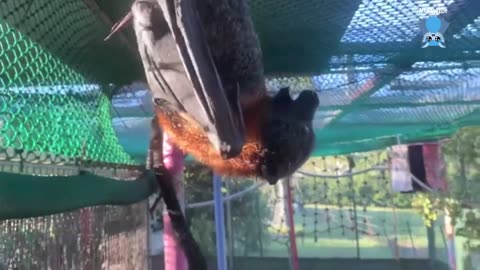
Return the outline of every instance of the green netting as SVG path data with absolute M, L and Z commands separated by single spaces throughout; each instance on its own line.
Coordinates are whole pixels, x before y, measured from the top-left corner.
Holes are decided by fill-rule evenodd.
M 472 0 L 465 1 L 445 0 L 431 1 L 398 1 L 348 0 L 330 1 L 250 0 L 252 15 L 264 50 L 265 70 L 272 90 L 287 85 L 295 89 L 317 89 L 322 104 L 316 116 L 317 144 L 315 155 L 326 155 L 361 151 L 385 147 L 400 140 L 406 142 L 437 139 L 449 136 L 462 126 L 480 124 L 480 100 L 478 78 L 480 74 L 480 38 L 479 34 L 480 2 Z M 112 23 L 120 19 L 130 8 L 131 1 L 100 0 L 96 1 L 52 1 L 0 0 L 0 113 L 1 147 L 51 153 L 69 157 L 81 157 L 105 162 L 126 163 L 133 162 L 118 144 L 111 128 L 108 110 L 111 90 L 142 78 L 142 67 L 135 48 L 135 39 L 131 27 L 107 42 L 102 42 Z M 427 17 L 420 9 L 427 8 L 448 8 L 444 18 L 451 23 L 445 34 L 447 49 L 432 48 L 421 49 L 420 20 Z M 137 143 L 133 135 L 129 143 Z
M 120 181 L 91 174 L 68 176 L 34 176 L 11 173 L 0 172 L 0 189 L 7 192 L 2 192 L 0 199 L 0 220 L 36 217 L 71 211 L 84 207 L 104 205 L 130 205 L 144 200 L 156 191 L 156 187 L 154 179 L 153 173 L 134 181 Z M 44 196 L 47 194 L 55 194 L 55 196 Z
M 479 125 L 480 103 L 480 69 L 478 63 L 480 55 L 480 38 L 479 32 L 480 8 L 478 1 L 456 1 L 452 0 L 424 2 L 420 1 L 336 1 L 335 5 L 329 3 L 320 5 L 328 11 L 319 12 L 315 4 L 289 6 L 289 12 L 283 12 L 268 1 L 252 1 L 254 7 L 263 12 L 254 11 L 263 43 L 276 48 L 275 53 L 279 58 L 302 59 L 300 64 L 291 59 L 281 70 L 267 70 L 271 75 L 268 85 L 273 89 L 291 85 L 295 91 L 303 89 L 317 89 L 320 99 L 320 107 L 315 120 L 317 140 L 315 155 L 327 155 L 347 153 L 383 148 L 399 142 L 429 141 L 450 136 L 463 126 Z M 445 34 L 447 49 L 433 48 L 421 49 L 422 34 L 419 27 L 420 20 L 427 17 L 420 9 L 427 8 L 447 8 L 448 12 L 444 15 L 450 24 Z M 279 37 L 294 37 L 288 41 L 273 39 Z M 337 33 L 342 28 L 340 39 L 327 30 Z M 316 19 L 310 20 L 312 12 L 316 12 Z M 350 15 L 349 19 L 345 21 L 343 15 Z M 347 9 L 339 11 L 337 5 Z M 299 77 L 294 73 L 309 75 Z M 269 18 L 279 15 L 275 20 Z
M 110 97 L 114 86 L 107 83 L 121 82 L 124 78 L 120 69 L 111 65 L 112 54 L 121 52 L 108 44 L 100 47 L 96 45 L 102 42 L 101 35 L 109 28 L 81 1 L 1 1 L 0 6 L 0 156 L 6 156 L 6 150 L 10 148 L 31 152 L 47 153 L 58 156 L 88 159 L 101 162 L 131 164 L 134 162 L 118 143 L 111 125 L 110 106 Z M 113 50 L 104 57 L 100 55 L 94 63 L 91 58 L 97 55 L 94 51 L 106 52 L 106 48 Z M 111 76 L 112 71 L 118 79 L 112 81 Z
M 479 125 L 480 88 L 479 80 L 480 38 L 479 34 L 480 2 L 444 0 L 427 2 L 417 1 L 300 1 L 251 0 L 250 2 L 256 28 L 260 37 L 265 56 L 265 71 L 269 78 L 266 83 L 272 91 L 284 86 L 290 86 L 294 92 L 304 89 L 316 89 L 320 98 L 320 106 L 315 121 L 317 144 L 314 155 L 330 155 L 378 149 L 400 142 L 430 141 L 450 136 L 463 126 Z M 447 48 L 421 48 L 422 33 L 419 26 L 420 20 L 428 17 L 420 9 L 427 8 L 447 8 L 446 19 L 451 23 L 445 35 Z M 125 110 L 123 117 L 140 117 Z M 106 11 L 111 2 L 102 1 Z M 114 17 L 119 15 L 112 11 Z
M 334 1 L 250 0 L 252 12 L 265 56 L 265 72 L 270 78 L 268 83 L 272 90 L 287 85 L 296 91 L 307 88 L 317 90 L 321 104 L 314 123 L 317 137 L 315 155 L 331 155 L 377 149 L 397 143 L 435 140 L 449 136 L 462 126 L 480 124 L 480 64 L 480 0 L 401 1 L 393 0 L 338 0 Z M 129 164 L 134 162 L 118 143 L 112 128 L 110 110 L 111 96 L 117 88 L 142 78 L 143 69 L 138 59 L 133 32 L 129 28 L 108 42 L 103 41 L 113 22 L 123 17 L 132 1 L 104 0 L 67 1 L 63 0 L 0 0 L 0 161 L 8 160 L 20 167 L 29 162 L 32 169 L 20 168 L 15 173 L 39 174 L 34 170 L 37 164 L 53 163 L 63 169 L 65 163 L 74 167 L 77 159 Z M 111 186 L 101 186 L 104 180 L 97 180 L 91 187 L 88 180 L 80 177 L 69 180 L 40 183 L 40 178 L 27 178 L 31 183 L 26 184 L 24 176 L 1 174 L 2 199 L 11 198 L 10 205 L 24 208 L 9 210 L 25 216 L 49 213 L 97 203 L 123 203 L 133 186 L 130 198 L 140 199 L 153 190 L 148 183 L 120 183 L 108 181 Z M 34 220 L 0 223 L 8 237 L 2 237 L 2 247 L 11 247 L 0 260 L 15 259 L 15 264 L 22 269 L 20 262 L 34 264 L 46 255 L 32 256 L 40 243 L 48 243 L 47 251 L 64 250 L 48 259 L 58 261 L 65 255 L 68 261 L 82 267 L 88 256 L 97 263 L 103 261 L 86 252 L 72 259 L 80 250 L 100 254 L 88 240 L 77 249 L 78 215 L 74 214 Z M 421 50 L 419 20 L 426 17 L 419 10 L 424 7 L 447 8 L 446 18 L 451 24 L 445 35 L 447 49 L 430 48 Z M 108 254 L 122 245 L 117 244 L 113 247 L 104 241 L 110 233 L 120 235 L 126 230 L 118 230 L 120 224 L 131 224 L 126 215 L 109 223 L 107 207 L 100 207 L 100 213 L 91 227 L 97 228 L 93 237 L 107 247 Z M 39 202 L 35 206 L 24 204 L 21 195 Z M 136 136 L 132 136 L 129 143 L 137 144 Z M 82 235 L 92 235 L 91 230 L 83 230 Z M 59 269 L 46 264 L 44 268 Z M 59 239 L 72 245 L 61 244 Z

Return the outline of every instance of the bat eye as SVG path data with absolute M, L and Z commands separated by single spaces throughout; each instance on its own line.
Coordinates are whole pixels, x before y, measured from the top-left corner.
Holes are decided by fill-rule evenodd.
M 441 39 L 438 35 L 435 39 L 436 41 L 440 41 Z

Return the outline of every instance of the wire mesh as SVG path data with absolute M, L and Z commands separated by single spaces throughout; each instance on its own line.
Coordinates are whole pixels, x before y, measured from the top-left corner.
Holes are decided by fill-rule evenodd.
M 343 157 L 330 157 L 315 161 L 309 166 L 309 170 L 320 175 L 316 177 L 304 175 L 299 176 L 295 185 L 297 210 L 296 216 L 296 223 L 301 229 L 297 236 L 300 257 L 322 258 L 329 257 L 377 259 L 410 258 L 428 258 L 428 250 L 426 228 L 421 217 L 409 207 L 413 194 L 403 194 L 392 192 L 389 173 L 386 166 L 386 155 L 371 154 L 363 156 L 355 156 L 355 171 L 363 172 L 349 176 L 348 161 Z M 377 169 L 361 171 L 375 166 L 379 167 Z
M 63 269 L 146 269 L 148 256 L 147 243 L 147 220 L 148 216 L 146 201 L 128 206 L 100 206 L 80 209 L 76 211 L 35 218 L 4 220 L 0 221 L 0 269 L 10 270 L 17 269 L 27 270 L 42 269 L 58 270 Z M 7 160 L 0 160 L 0 172 L 9 172 L 45 176 L 79 175 L 79 168 L 74 161 L 52 155 L 28 153 L 12 153 Z M 84 167 L 84 169 L 96 175 L 107 177 L 121 181 L 133 180 L 141 172 L 130 169 L 105 167 Z M 45 196 L 55 196 L 55 194 L 45 194 Z
M 146 269 L 147 259 L 146 205 L 141 203 L 127 207 L 99 207 L 82 209 L 78 211 L 33 219 L 0 221 L 1 232 L 0 253 L 0 269 L 125 269 Z
M 476 62 L 480 51 L 477 32 L 480 15 L 475 1 L 440 0 L 436 1 L 387 1 L 381 2 L 369 0 L 324 2 L 260 1 L 250 0 L 252 15 L 264 49 L 266 72 L 273 78 L 266 83 L 273 89 L 289 85 L 296 91 L 311 87 L 319 92 L 321 104 L 315 123 L 318 135 L 316 155 L 338 154 L 365 150 L 358 145 L 359 140 L 380 140 L 376 143 L 370 141 L 370 148 L 382 148 L 388 142 L 377 138 L 401 135 L 410 141 L 430 139 L 451 135 L 460 126 L 478 123 L 478 70 Z M 115 88 L 141 78 L 142 68 L 136 57 L 131 29 L 106 43 L 102 40 L 113 22 L 129 9 L 128 3 L 114 3 L 108 0 L 71 2 L 53 1 L 3 0 L 0 15 L 0 44 L 2 53 L 0 57 L 0 138 L 1 148 L 12 147 L 76 157 L 84 147 L 89 158 L 106 162 L 125 163 L 134 162 L 124 151 L 115 138 L 107 111 L 112 83 Z M 425 9 L 447 9 L 446 16 L 450 23 L 445 37 L 449 47 L 441 53 L 427 52 L 420 48 L 420 20 L 426 18 Z M 309 73 L 316 76 L 286 78 L 278 77 L 282 72 L 292 76 Z M 394 80 L 380 80 L 390 71 Z M 334 136 L 343 132 L 352 136 Z M 409 121 L 398 123 L 402 117 Z
M 428 251 L 427 230 L 422 217 L 410 206 L 414 194 L 392 192 L 387 152 L 375 152 L 354 156 L 355 167 L 350 178 L 348 161 L 343 155 L 312 159 L 292 180 L 295 235 L 300 258 L 343 258 L 388 259 L 402 258 L 411 259 L 427 259 L 429 255 Z M 272 186 L 264 185 L 241 196 L 225 203 L 226 219 L 227 254 L 231 258 L 259 257 L 264 258 L 286 258 L 290 256 L 290 248 L 289 229 L 285 209 L 287 201 L 281 185 Z M 187 214 L 197 238 L 209 255 L 214 255 L 213 250 L 215 245 L 212 206 L 188 208 Z M 204 173 L 199 174 L 186 185 L 189 204 L 211 200 L 211 178 L 204 174 L 209 170 L 196 168 Z M 241 192 L 252 185 L 254 181 L 225 179 L 228 183 L 224 195 Z M 445 243 L 441 241 L 440 229 L 436 227 L 437 233 L 436 247 L 441 257 L 445 252 Z M 234 265 L 237 259 L 232 259 Z
M 132 160 L 119 144 L 111 126 L 110 105 L 110 96 L 114 87 L 111 83 L 116 83 L 121 81 L 108 79 L 110 72 L 120 72 L 105 59 L 114 52 L 118 53 L 123 49 L 117 45 L 104 44 L 101 49 L 95 49 L 103 33 L 107 31 L 107 27 L 84 2 L 44 1 L 8 1 L 0 1 L 0 147 L 3 155 L 6 148 L 58 155 L 74 158 L 82 156 L 87 159 L 104 162 L 114 163 L 133 164 Z M 95 51 L 100 52 L 111 48 L 110 53 L 98 56 L 96 67 L 89 62 Z M 97 72 L 99 67 L 105 69 L 101 72 Z

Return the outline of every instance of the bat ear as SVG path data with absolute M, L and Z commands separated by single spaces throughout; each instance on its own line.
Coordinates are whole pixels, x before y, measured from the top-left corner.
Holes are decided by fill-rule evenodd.
M 282 87 L 274 97 L 275 102 L 286 103 L 292 102 L 293 101 L 289 93 L 289 87 Z
M 295 101 L 294 105 L 294 109 L 293 111 L 296 116 L 299 120 L 312 121 L 314 117 L 316 111 L 319 105 L 319 98 L 316 92 L 312 90 L 303 90 Z

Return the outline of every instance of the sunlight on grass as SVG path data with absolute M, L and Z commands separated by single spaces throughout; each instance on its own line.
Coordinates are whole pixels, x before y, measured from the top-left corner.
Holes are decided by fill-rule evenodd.
M 299 210 L 295 212 L 295 228 L 297 245 L 300 257 L 318 257 L 331 258 L 335 257 L 350 258 L 357 256 L 355 233 L 348 209 L 329 205 L 306 205 L 303 211 Z M 424 257 L 428 249 L 428 242 L 426 234 L 426 229 L 420 216 L 411 209 L 397 209 L 396 218 L 391 208 L 369 207 L 366 213 L 360 210 L 357 214 L 358 218 L 357 227 L 361 230 L 359 237 L 360 254 L 362 258 L 380 258 L 389 259 L 393 258 L 392 251 L 388 241 L 392 241 L 396 237 L 400 248 L 409 250 Z M 282 226 L 268 228 L 273 239 L 283 239 L 279 241 L 273 241 L 268 245 L 264 246 L 264 256 L 273 256 L 278 257 L 287 256 L 288 252 L 286 244 L 288 239 L 288 229 L 283 223 Z M 325 210 L 328 206 L 330 217 L 344 214 L 343 222 L 338 219 L 331 218 L 330 225 L 326 223 L 327 214 Z M 441 249 L 445 246 L 440 235 L 436 239 L 436 248 Z M 319 221 L 315 227 L 315 220 Z M 436 234 L 441 234 L 439 229 Z M 341 228 L 342 223 L 345 227 Z

